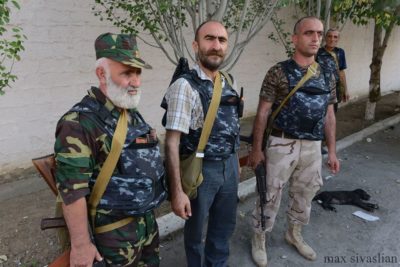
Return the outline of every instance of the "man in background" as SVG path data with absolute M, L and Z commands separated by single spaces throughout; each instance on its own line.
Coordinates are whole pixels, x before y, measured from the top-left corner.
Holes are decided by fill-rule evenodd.
M 347 67 L 346 62 L 345 51 L 341 48 L 337 47 L 338 42 L 340 38 L 340 34 L 338 30 L 334 29 L 329 29 L 325 35 L 325 46 L 320 48 L 317 54 L 316 62 L 317 61 L 323 66 L 334 68 L 337 81 L 336 94 L 338 102 L 334 106 L 335 113 L 337 111 L 338 105 L 341 101 L 346 102 L 348 101 L 350 96 L 348 92 L 345 71 Z M 332 62 L 326 62 L 330 60 Z

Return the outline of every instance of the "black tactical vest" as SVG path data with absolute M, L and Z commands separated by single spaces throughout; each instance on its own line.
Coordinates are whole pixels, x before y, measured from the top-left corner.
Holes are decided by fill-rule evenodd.
M 210 160 L 220 160 L 228 158 L 231 154 L 236 152 L 239 147 L 239 129 L 240 131 L 238 111 L 240 104 L 240 100 L 237 93 L 226 80 L 225 80 L 220 103 L 212 130 L 205 149 L 205 159 Z M 190 71 L 179 76 L 178 78 L 183 78 L 188 81 L 193 90 L 196 90 L 199 94 L 205 119 L 211 101 L 214 84 L 209 80 L 202 80 L 194 69 Z M 197 148 L 201 134 L 202 128 L 194 130 L 190 129 L 188 134 L 181 134 L 180 145 L 180 154 L 185 155 L 193 153 Z M 167 104 L 164 98 L 161 106 L 167 110 Z
M 331 72 L 325 71 L 319 67 L 319 74 L 317 77 L 313 76 L 301 87 L 297 91 L 288 101 L 281 110 L 276 119 L 274 125 L 277 128 L 281 129 L 286 133 L 290 134 L 300 139 L 313 140 L 324 140 L 324 130 L 325 116 L 327 111 L 328 101 L 330 97 L 330 89 L 329 80 L 332 74 Z M 290 59 L 280 63 L 286 75 L 289 85 L 289 91 L 293 90 L 293 89 L 305 74 L 305 71 L 300 68 L 294 60 Z M 277 108 L 276 104 L 273 105 L 273 110 Z
M 113 210 L 113 213 L 128 215 L 139 215 L 156 208 L 167 197 L 165 182 L 165 172 L 158 144 L 158 140 L 150 140 L 149 135 L 151 128 L 144 120 L 138 112 L 130 112 L 131 120 L 136 122 L 135 125 L 128 124 L 128 130 L 125 143 L 115 170 L 110 180 L 97 208 L 100 209 Z M 83 100 L 72 108 L 71 111 L 85 114 L 90 119 L 98 126 L 112 139 L 117 123 L 117 119 L 111 115 L 110 111 L 92 97 L 86 96 Z M 92 189 L 99 173 L 94 172 L 89 182 L 90 189 Z

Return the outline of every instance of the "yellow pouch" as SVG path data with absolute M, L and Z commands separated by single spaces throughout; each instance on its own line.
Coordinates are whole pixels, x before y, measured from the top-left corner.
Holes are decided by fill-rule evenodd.
M 187 156 L 182 156 L 180 160 L 180 167 L 181 179 L 182 187 L 184 191 L 191 200 L 197 197 L 197 187 L 201 184 L 203 180 L 202 169 L 203 162 L 203 158 L 199 157 L 196 157 L 197 152 L 195 152 Z

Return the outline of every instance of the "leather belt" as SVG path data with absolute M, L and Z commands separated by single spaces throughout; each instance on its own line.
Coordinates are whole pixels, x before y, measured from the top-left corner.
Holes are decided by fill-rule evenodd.
M 291 139 L 299 139 L 299 138 L 291 134 L 286 133 L 279 129 L 273 128 L 271 132 L 271 135 L 277 137 Z

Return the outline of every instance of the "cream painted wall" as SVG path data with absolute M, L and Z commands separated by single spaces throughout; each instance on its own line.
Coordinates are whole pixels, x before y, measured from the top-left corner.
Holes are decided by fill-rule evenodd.
M 14 69 L 19 79 L 11 89 L 7 89 L 5 95 L 0 97 L 0 110 L 2 117 L 0 124 L 0 174 L 10 172 L 14 169 L 30 167 L 32 158 L 51 153 L 54 141 L 54 131 L 58 118 L 84 96 L 87 89 L 92 85 L 97 85 L 94 70 L 95 57 L 93 43 L 96 37 L 103 32 L 118 30 L 92 16 L 91 9 L 92 0 L 55 0 L 51 1 L 39 0 L 21 0 L 21 10 L 13 14 L 12 23 L 22 26 L 28 38 L 25 44 L 26 51 L 22 54 L 22 61 L 16 63 Z M 267 38 L 272 26 L 268 24 L 246 49 L 238 63 L 231 71 L 240 86 L 245 87 L 245 115 L 255 115 L 260 85 L 266 72 L 272 65 L 286 58 L 283 48 L 275 44 Z M 163 112 L 159 105 L 168 85 L 174 67 L 159 50 L 147 46 L 139 42 L 139 47 L 143 58 L 153 66 L 153 70 L 142 72 L 143 91 L 142 100 L 139 108 L 147 121 L 157 129 L 160 134 L 164 133 L 160 122 Z M 368 93 L 369 65 L 372 49 L 372 27 L 363 27 L 347 26 L 343 32 L 340 46 L 346 50 L 348 67 L 347 75 L 350 91 L 353 98 L 364 96 Z M 400 30 L 394 31 L 384 59 L 382 86 L 384 92 L 400 88 L 400 81 L 396 63 L 400 61 L 400 52 L 397 48 L 400 41 Z
M 372 57 L 373 29 L 371 25 L 369 26 L 357 27 L 351 24 L 347 25 L 341 33 L 341 39 L 338 44 L 346 51 L 347 68 L 346 73 L 349 91 L 352 98 L 354 99 L 367 96 L 369 89 L 370 65 Z M 398 68 L 398 64 L 400 57 L 400 50 L 398 49 L 400 42 L 400 28 L 398 28 L 393 31 L 389 41 L 388 46 L 383 58 L 382 74 L 381 81 L 382 93 L 385 94 L 395 90 L 400 90 L 400 78 Z

